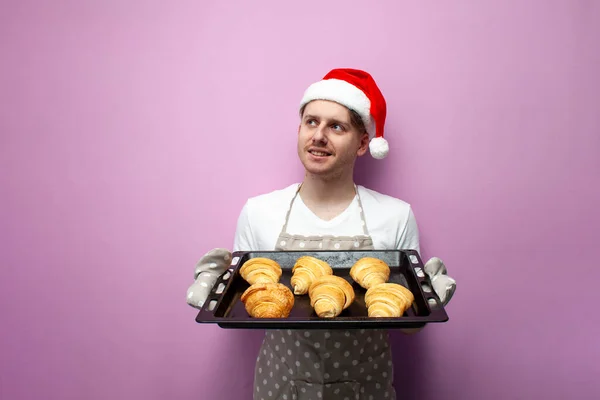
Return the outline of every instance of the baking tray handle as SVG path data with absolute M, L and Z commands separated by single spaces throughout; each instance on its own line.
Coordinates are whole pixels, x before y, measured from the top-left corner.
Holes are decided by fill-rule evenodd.
M 429 275 L 424 271 L 424 264 L 418 252 L 414 250 L 402 250 L 407 258 L 415 275 L 422 295 L 427 302 L 426 304 L 431 318 L 447 321 L 448 320 L 448 316 L 442 303 L 439 297 L 433 288 Z
M 220 276 L 218 278 L 212 288 L 205 302 L 195 320 L 200 323 L 212 323 L 216 322 L 218 318 L 214 315 L 216 310 L 219 308 L 222 298 L 223 293 L 227 291 L 237 270 L 236 266 L 238 263 L 241 252 L 234 252 L 232 255 L 232 259 L 230 267 Z

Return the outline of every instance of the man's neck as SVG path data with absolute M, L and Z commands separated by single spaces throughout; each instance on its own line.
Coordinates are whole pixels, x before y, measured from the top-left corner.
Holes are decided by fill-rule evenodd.
M 356 194 L 354 182 L 351 175 L 344 179 L 337 179 L 329 180 L 307 174 L 302 184 L 299 194 L 306 206 L 321 219 L 330 220 L 334 218 L 345 210 L 353 200 Z

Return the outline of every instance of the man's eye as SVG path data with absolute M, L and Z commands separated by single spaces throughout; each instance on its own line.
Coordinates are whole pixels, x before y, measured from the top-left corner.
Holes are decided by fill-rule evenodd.
M 307 126 L 308 125 L 314 126 L 316 123 L 316 121 L 312 119 L 308 120 L 307 120 L 306 124 L 307 122 Z
M 343 131 L 343 127 L 342 126 L 338 124 L 334 124 L 333 126 L 332 124 L 332 128 L 337 131 Z

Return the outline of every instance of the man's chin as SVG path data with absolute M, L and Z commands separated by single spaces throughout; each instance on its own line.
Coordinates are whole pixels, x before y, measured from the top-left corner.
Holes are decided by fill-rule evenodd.
M 330 168 L 331 167 L 325 168 L 317 168 L 309 166 L 307 167 L 305 164 L 305 173 L 310 176 L 324 180 L 331 180 L 336 178 L 339 174 L 336 174 L 335 171 Z

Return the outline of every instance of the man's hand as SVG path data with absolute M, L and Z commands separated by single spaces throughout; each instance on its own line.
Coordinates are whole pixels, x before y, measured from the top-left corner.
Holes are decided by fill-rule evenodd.
M 210 251 L 197 262 L 194 272 L 194 278 L 195 282 L 187 289 L 187 303 L 191 306 L 195 308 L 201 309 L 217 279 L 225 272 L 230 265 L 233 256 L 229 250 L 221 248 L 217 248 Z
M 433 289 L 444 306 L 448 304 L 454 293 L 456 288 L 456 283 L 454 279 L 448 276 L 446 268 L 442 260 L 436 257 L 432 257 L 424 266 L 425 273 L 429 276 Z M 400 329 L 403 333 L 408 335 L 420 332 L 424 327 L 419 328 L 409 329 Z
M 456 288 L 456 281 L 447 275 L 447 270 L 442 260 L 436 257 L 432 257 L 424 266 L 425 273 L 429 276 L 433 289 L 441 301 L 444 306 L 448 304 L 454 293 Z

